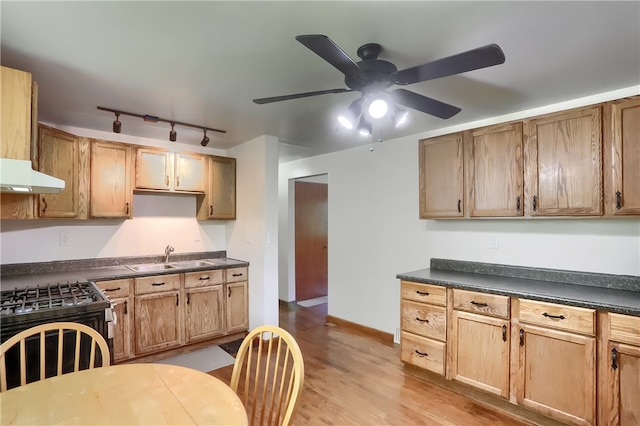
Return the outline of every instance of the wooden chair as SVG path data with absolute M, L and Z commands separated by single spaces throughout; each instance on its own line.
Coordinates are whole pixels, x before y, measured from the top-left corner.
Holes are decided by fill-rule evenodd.
M 293 336 L 283 329 L 273 326 L 264 325 L 254 329 L 244 339 L 237 353 L 232 373 L 230 386 L 238 395 L 243 402 L 248 414 L 250 424 L 267 425 L 287 425 L 291 423 L 304 382 L 304 364 L 301 351 Z
M 7 353 L 11 350 L 10 357 L 19 358 L 20 373 L 19 378 L 19 386 L 25 385 L 27 381 L 27 358 L 31 369 L 32 363 L 39 365 L 39 378 L 30 376 L 30 382 L 42 380 L 48 376 L 59 375 L 87 368 L 94 368 L 97 359 L 96 346 L 100 349 L 101 366 L 110 366 L 110 355 L 107 343 L 103 337 L 94 329 L 83 324 L 71 322 L 55 322 L 32 327 L 13 336 L 0 345 L 0 391 L 7 391 L 7 375 L 12 373 L 7 370 Z M 90 353 L 85 366 L 80 364 L 81 348 L 85 351 L 88 346 Z M 66 349 L 73 348 L 73 360 L 63 356 L 63 343 L 66 343 Z M 55 371 L 51 374 L 52 368 L 46 367 L 46 360 L 50 354 L 56 365 Z M 73 362 L 73 371 L 68 371 L 72 360 Z M 53 347 L 52 342 L 56 344 L 57 348 Z M 19 348 L 13 347 L 19 344 Z M 67 361 L 66 365 L 62 361 Z M 51 360 L 48 365 L 52 364 Z

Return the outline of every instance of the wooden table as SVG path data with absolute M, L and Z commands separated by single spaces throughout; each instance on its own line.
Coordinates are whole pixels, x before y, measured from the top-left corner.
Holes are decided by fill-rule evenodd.
M 162 425 L 170 424 L 175 425 L 205 424 L 210 425 L 248 425 L 248 419 L 244 406 L 238 397 L 227 384 L 214 377 L 199 371 L 178 366 L 159 364 L 127 364 L 87 370 L 54 377 L 19 387 L 0 393 L 0 425 L 21 424 L 62 424 L 85 425 L 93 424 L 108 425 L 141 425 L 145 424 Z

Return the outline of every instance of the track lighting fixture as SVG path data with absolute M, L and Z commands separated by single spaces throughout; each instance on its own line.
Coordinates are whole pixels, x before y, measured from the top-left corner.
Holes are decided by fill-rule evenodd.
M 224 134 L 227 131 L 218 129 L 201 126 L 173 120 L 170 120 L 147 114 L 139 114 L 122 111 L 98 106 L 97 109 L 114 113 L 116 117 L 113 123 L 113 133 L 120 133 L 122 128 L 122 124 L 119 120 L 119 115 L 126 115 L 134 117 L 141 118 L 146 122 L 153 123 L 163 122 L 171 124 L 171 130 L 169 133 L 169 140 L 173 142 L 177 140 L 177 131 L 173 128 L 177 125 L 200 129 L 204 131 L 204 136 L 201 142 L 201 146 L 205 146 L 209 143 L 210 139 L 206 134 L 207 130 L 208 130 Z
M 208 136 L 206 135 L 207 129 L 203 129 L 204 135 L 203 140 L 202 138 L 201 145 L 203 146 L 207 146 L 210 140 Z
M 113 132 L 116 133 L 120 133 L 121 131 L 121 123 L 119 120 L 119 115 L 120 115 L 117 111 L 115 114 L 116 117 L 113 123 Z

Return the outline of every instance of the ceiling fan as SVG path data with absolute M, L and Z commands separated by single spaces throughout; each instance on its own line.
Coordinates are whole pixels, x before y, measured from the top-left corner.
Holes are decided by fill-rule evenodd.
M 407 114 L 393 104 L 393 102 L 443 119 L 449 118 L 460 112 L 460 108 L 402 88 L 386 91 L 392 85 L 406 85 L 453 75 L 505 63 L 505 56 L 498 44 L 491 44 L 458 54 L 399 71 L 395 65 L 378 57 L 382 50 L 382 46 L 375 43 L 369 43 L 358 48 L 357 55 L 361 60 L 356 62 L 326 35 L 298 35 L 296 39 L 345 75 L 345 83 L 348 88 L 342 88 L 300 93 L 288 95 L 254 99 L 255 104 L 264 104 L 325 94 L 359 91 L 363 95 L 354 101 L 339 119 L 342 124 L 349 128 L 353 127 L 364 106 L 372 118 L 378 118 L 385 115 L 389 109 L 396 124 Z M 367 121 L 362 113 L 361 124 L 368 125 Z M 390 108 L 387 101 L 393 101 Z

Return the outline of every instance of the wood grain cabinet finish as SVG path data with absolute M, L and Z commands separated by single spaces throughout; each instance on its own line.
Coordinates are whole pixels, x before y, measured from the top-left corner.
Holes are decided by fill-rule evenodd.
M 602 140 L 601 105 L 592 106 L 543 116 L 528 120 L 524 123 L 525 141 L 525 204 L 531 216 L 597 216 L 603 214 L 602 177 Z
M 210 156 L 208 160 L 208 166 L 205 179 L 206 181 L 206 195 L 197 199 L 197 218 L 201 220 L 231 220 L 236 218 L 236 159 L 228 157 Z
M 205 192 L 205 172 L 207 168 L 207 157 L 202 155 L 186 153 L 174 153 L 175 165 L 175 172 L 174 189 L 177 191 L 200 192 Z
M 80 138 L 74 135 L 55 129 L 40 124 L 39 130 L 38 157 L 38 171 L 56 177 L 65 181 L 65 188 L 57 194 L 39 194 L 38 199 L 38 216 L 42 218 L 78 218 L 80 214 L 81 197 L 86 198 L 86 192 L 81 193 L 80 189 L 81 181 L 87 169 L 80 164 L 81 155 Z
M 248 326 L 248 270 L 245 266 L 238 268 L 230 268 L 225 271 L 226 276 L 225 293 L 225 330 L 227 334 L 247 330 Z
M 185 343 L 189 343 L 219 336 L 224 334 L 224 315 L 223 296 L 224 270 L 209 270 L 184 274 L 185 312 Z
M 115 362 L 126 360 L 130 358 L 134 355 L 132 348 L 132 332 L 133 302 L 132 279 L 122 279 L 118 280 L 100 281 L 96 283 L 110 299 L 117 319 L 114 325 L 113 344 L 113 357 Z
M 447 305 L 446 291 L 444 287 L 428 284 L 410 282 L 402 280 L 401 285 L 401 361 L 414 365 L 444 376 L 446 364 L 447 318 L 446 303 Z
M 136 189 L 170 190 L 173 178 L 173 165 L 171 153 L 164 150 L 148 148 L 136 148 L 135 185 Z
M 517 123 L 503 124 L 472 130 L 470 136 L 465 171 L 469 177 L 469 214 L 473 217 L 503 217 L 524 216 L 524 176 L 522 122 Z
M 419 198 L 420 210 L 419 215 L 420 219 L 433 218 L 448 218 L 463 217 L 465 213 L 464 196 L 464 146 L 462 132 L 419 141 Z
M 606 193 L 605 202 L 605 213 L 610 216 L 640 215 L 640 97 L 636 97 L 607 103 L 605 115 L 605 147 L 604 160 L 605 164 L 604 175 Z
M 130 146 L 123 144 L 96 140 L 92 140 L 91 144 L 90 185 L 90 217 L 95 218 L 132 218 L 132 189 L 131 182 L 132 160 L 132 150 Z
M 520 298 L 520 317 L 512 344 L 517 350 L 517 371 L 515 379 L 515 395 L 517 403 L 538 411 L 567 423 L 579 425 L 596 425 L 596 349 L 595 328 L 584 325 L 584 316 L 580 316 L 580 320 L 561 327 L 551 321 L 564 321 L 559 318 L 551 318 L 544 316 L 537 305 L 529 312 L 529 302 Z M 544 326 L 546 319 L 554 328 Z M 547 310 L 553 303 L 543 309 L 548 314 Z M 544 319 L 538 321 L 538 315 Z

